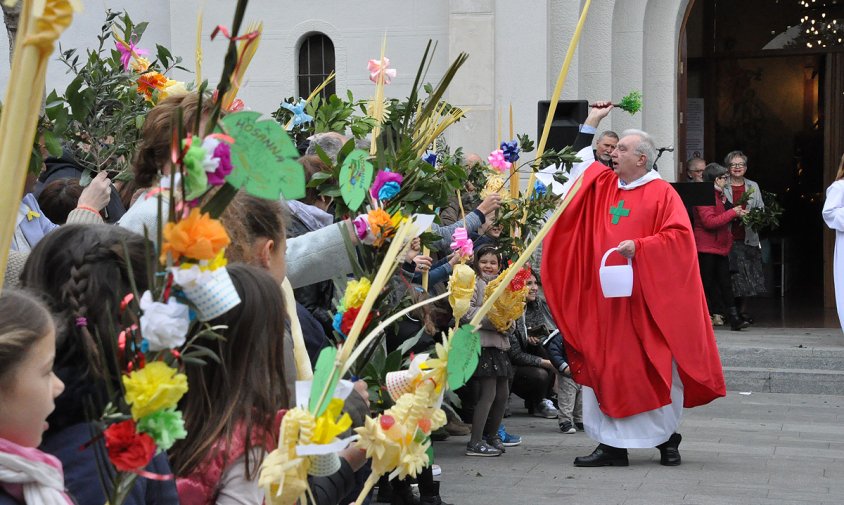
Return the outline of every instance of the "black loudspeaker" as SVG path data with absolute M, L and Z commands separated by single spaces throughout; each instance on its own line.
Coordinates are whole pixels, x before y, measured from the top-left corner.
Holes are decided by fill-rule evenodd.
M 560 149 L 573 144 L 578 134 L 579 127 L 585 120 L 588 114 L 588 100 L 562 100 L 558 101 L 546 146 L 546 148 Z M 541 138 L 542 133 L 551 102 L 547 100 L 538 101 L 538 113 L 537 118 L 538 122 L 537 139 Z

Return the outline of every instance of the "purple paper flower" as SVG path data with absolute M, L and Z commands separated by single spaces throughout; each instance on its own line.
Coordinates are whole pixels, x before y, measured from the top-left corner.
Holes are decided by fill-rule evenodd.
M 388 168 L 386 168 L 378 172 L 372 185 L 370 191 L 371 198 L 380 198 L 380 191 L 384 185 L 390 182 L 395 182 L 400 187 L 400 185 L 403 180 L 403 175 L 393 172 Z M 395 196 L 394 193 L 391 197 Z
M 538 180 L 536 180 L 534 186 L 533 194 L 531 195 L 531 199 L 546 195 L 547 193 L 547 188 L 545 184 Z
M 504 159 L 511 163 L 516 162 L 519 158 L 519 154 L 520 148 L 517 140 L 513 140 L 509 141 L 503 141 L 500 146 L 501 150 L 503 151 Z
M 437 158 L 437 154 L 434 152 L 426 154 L 423 158 L 423 160 L 428 163 L 432 166 L 436 166 Z
M 219 186 L 225 183 L 225 178 L 232 172 L 233 168 L 231 161 L 231 148 L 229 144 L 225 142 L 220 142 L 216 147 L 212 156 L 212 157 L 217 159 L 219 162 L 218 166 L 214 172 L 208 173 L 208 183 L 215 186 Z

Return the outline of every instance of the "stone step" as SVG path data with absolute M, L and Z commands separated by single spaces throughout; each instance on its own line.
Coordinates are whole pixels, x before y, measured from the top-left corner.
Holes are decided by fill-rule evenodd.
M 769 348 L 722 345 L 719 350 L 723 366 L 753 368 L 792 369 L 823 370 L 840 371 L 844 370 L 844 348 L 795 347 L 785 348 Z
M 738 367 L 725 365 L 723 368 L 727 389 L 731 391 L 748 392 L 815 394 L 821 394 L 840 395 L 844 394 L 844 370 L 784 368 L 749 367 Z

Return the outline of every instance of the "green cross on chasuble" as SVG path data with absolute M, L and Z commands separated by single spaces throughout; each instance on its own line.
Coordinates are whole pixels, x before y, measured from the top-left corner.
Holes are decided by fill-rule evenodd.
M 616 207 L 611 206 L 609 212 L 612 216 L 611 224 L 615 225 L 619 223 L 621 217 L 627 217 L 630 213 L 630 209 L 624 209 L 624 200 L 620 200 Z

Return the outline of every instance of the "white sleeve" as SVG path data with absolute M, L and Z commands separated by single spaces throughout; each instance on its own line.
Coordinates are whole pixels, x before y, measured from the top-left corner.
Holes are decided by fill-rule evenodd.
M 577 178 L 581 176 L 586 169 L 593 163 L 595 162 L 594 156 L 594 152 L 591 145 L 589 145 L 580 150 L 577 155 L 582 161 L 572 166 L 572 169 L 568 175 L 568 179 L 563 186 L 562 196 L 567 194 Z
M 258 485 L 257 480 L 248 480 L 245 476 L 245 466 L 246 456 L 243 455 L 232 463 L 223 474 L 220 480 L 220 490 L 216 501 L 216 505 L 262 505 L 264 500 L 264 492 Z M 253 448 L 253 464 L 260 456 L 260 450 Z
M 823 220 L 829 228 L 839 231 L 844 232 L 844 182 L 840 181 L 836 181 L 826 190 L 826 197 L 823 208 L 822 213 Z
M 347 233 L 346 222 L 341 222 L 287 240 L 286 253 L 287 275 L 293 288 L 305 286 L 338 277 L 342 277 L 352 272 L 351 266 L 342 233 Z

